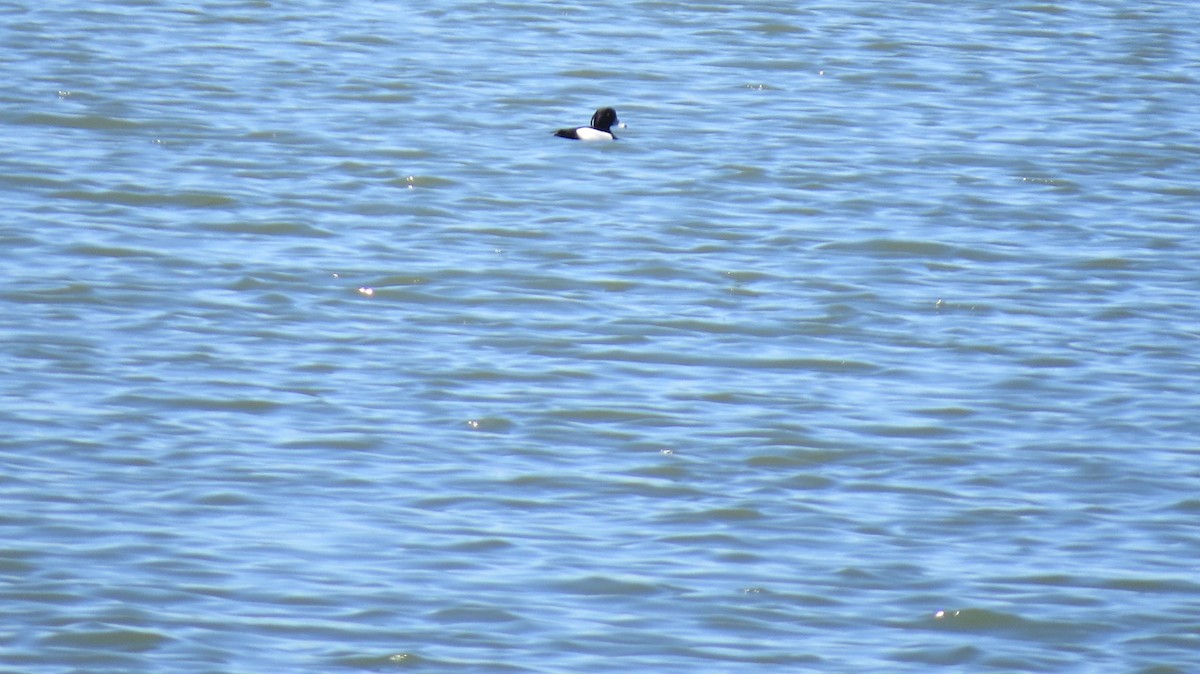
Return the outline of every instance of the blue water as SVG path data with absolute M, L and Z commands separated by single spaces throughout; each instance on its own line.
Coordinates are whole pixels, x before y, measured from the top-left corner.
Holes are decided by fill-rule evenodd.
M 1194 672 L 1200 670 L 1200 247 L 1199 6 L 1191 2 L 619 3 L 18 2 L 0 7 L 0 344 L 0 672 L 655 672 Z M 615 144 L 583 144 L 550 136 L 610 104 L 628 125 Z

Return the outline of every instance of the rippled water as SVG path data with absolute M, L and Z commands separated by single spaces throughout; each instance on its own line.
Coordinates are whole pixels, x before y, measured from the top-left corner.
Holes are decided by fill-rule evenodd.
M 371 671 L 539 672 L 948 671 L 1184 673 L 1200 668 L 1200 469 L 1197 465 L 1200 296 L 1198 83 L 1200 7 L 1191 2 L 617 3 L 13 2 L 1 8 L 0 177 L 0 593 L 0 666 L 13 673 Z M 586 121 L 597 106 L 613 105 L 629 125 L 611 145 L 562 141 L 550 132 Z

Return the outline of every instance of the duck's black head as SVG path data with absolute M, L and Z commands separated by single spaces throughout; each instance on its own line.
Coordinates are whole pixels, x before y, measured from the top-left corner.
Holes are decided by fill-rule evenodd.
M 605 131 L 610 131 L 611 127 L 620 123 L 615 109 L 609 107 L 605 107 L 597 110 L 594 114 L 591 121 L 591 127 Z

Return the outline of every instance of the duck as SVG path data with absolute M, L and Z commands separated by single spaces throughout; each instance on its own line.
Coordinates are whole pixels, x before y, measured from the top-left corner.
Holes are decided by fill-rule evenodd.
M 617 140 L 616 136 L 610 131 L 613 126 L 624 128 L 624 124 L 619 121 L 616 111 L 610 107 L 602 107 L 595 112 L 591 119 L 590 125 L 571 128 L 559 129 L 552 134 L 557 137 L 587 141 L 613 141 Z

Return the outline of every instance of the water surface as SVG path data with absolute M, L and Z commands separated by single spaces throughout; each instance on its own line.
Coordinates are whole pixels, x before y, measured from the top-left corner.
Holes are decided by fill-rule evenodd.
M 1198 11 L 1192 3 L 774 3 L 163 3 L 10 3 L 3 12 L 0 185 L 0 593 L 0 664 L 12 672 L 276 672 L 280 671 L 651 672 L 831 671 L 1192 672 L 1200 665 L 1198 402 L 1198 196 Z M 611 104 L 628 124 L 615 144 L 582 144 L 550 136 Z

